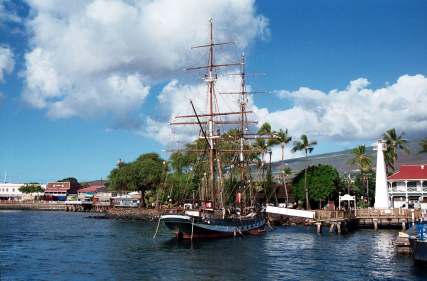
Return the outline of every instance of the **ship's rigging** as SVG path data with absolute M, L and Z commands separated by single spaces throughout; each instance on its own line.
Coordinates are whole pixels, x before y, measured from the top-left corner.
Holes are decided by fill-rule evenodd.
M 198 112 L 192 101 L 189 101 L 194 114 L 176 116 L 171 125 L 191 125 L 199 127 L 204 149 L 199 148 L 200 141 L 196 141 L 196 146 L 189 146 L 192 152 L 201 153 L 204 158 L 207 154 L 208 166 L 208 173 L 203 173 L 202 182 L 207 183 L 201 185 L 199 192 L 200 200 L 202 204 L 201 208 L 186 211 L 182 213 L 160 215 L 159 222 L 163 221 L 168 228 L 174 232 L 177 238 L 181 239 L 230 237 L 238 235 L 257 234 L 265 232 L 266 218 L 264 212 L 255 208 L 248 208 L 248 212 L 245 211 L 245 192 L 249 190 L 250 205 L 252 206 L 252 192 L 248 169 L 248 161 L 254 153 L 262 153 L 262 150 L 256 149 L 249 144 L 249 140 L 259 138 L 272 138 L 272 135 L 260 135 L 247 133 L 251 124 L 257 124 L 257 121 L 249 120 L 248 115 L 253 112 L 247 110 L 248 106 L 248 99 L 246 86 L 245 59 L 244 55 L 238 63 L 225 63 L 217 64 L 215 60 L 215 47 L 230 44 L 230 43 L 218 43 L 213 40 L 213 23 L 211 18 L 209 25 L 209 43 L 192 48 L 208 48 L 208 61 L 207 65 L 189 68 L 188 70 L 206 69 L 204 80 L 207 85 L 207 112 Z M 222 158 L 229 153 L 237 156 L 234 161 L 240 170 L 240 184 L 236 191 L 236 207 L 234 211 L 224 205 L 224 198 L 223 167 Z M 216 69 L 239 66 L 240 88 L 238 92 L 216 93 L 215 88 L 218 77 Z M 229 111 L 221 111 L 217 104 L 219 94 L 236 94 L 239 98 L 239 110 Z M 228 125 L 238 125 L 237 129 L 224 132 Z M 231 146 L 223 145 L 231 141 Z
M 239 196 L 243 195 L 242 201 L 244 206 L 247 199 L 245 195 L 247 190 L 249 190 L 249 204 L 252 204 L 252 189 L 248 174 L 248 160 L 245 155 L 262 152 L 248 146 L 248 141 L 258 138 L 264 138 L 268 139 L 276 137 L 272 135 L 261 135 L 248 132 L 250 126 L 257 124 L 257 120 L 250 120 L 247 115 L 254 112 L 248 110 L 248 94 L 253 92 L 247 91 L 246 84 L 245 57 L 243 54 L 239 62 L 217 64 L 215 60 L 215 47 L 231 44 L 234 42 L 224 42 L 218 43 L 214 41 L 213 32 L 213 23 L 212 18 L 209 22 L 209 40 L 207 44 L 192 47 L 194 48 L 208 48 L 208 62 L 206 65 L 187 68 L 186 70 L 207 70 L 204 79 L 207 85 L 207 112 L 199 113 L 196 109 L 192 101 L 190 99 L 191 106 L 194 114 L 175 116 L 171 126 L 188 125 L 198 126 L 200 128 L 201 136 L 206 142 L 206 150 L 202 149 L 190 150 L 194 152 L 206 153 L 208 157 L 209 171 L 207 174 L 207 189 L 200 192 L 202 202 L 211 201 L 215 209 L 224 209 L 224 202 L 223 177 L 222 172 L 221 155 L 230 153 L 238 155 L 238 165 L 240 172 L 240 185 L 238 189 Z M 240 72 L 233 75 L 239 75 L 240 81 L 240 87 L 239 91 L 233 92 L 216 92 L 215 86 L 218 79 L 217 68 L 237 67 L 238 65 Z M 220 112 L 215 103 L 218 94 L 223 95 L 238 95 L 239 111 Z M 228 126 L 233 125 L 238 125 L 238 135 L 232 141 L 238 142 L 238 147 L 229 149 L 219 148 L 216 142 L 223 141 L 230 141 L 221 134 L 221 129 L 224 125 Z

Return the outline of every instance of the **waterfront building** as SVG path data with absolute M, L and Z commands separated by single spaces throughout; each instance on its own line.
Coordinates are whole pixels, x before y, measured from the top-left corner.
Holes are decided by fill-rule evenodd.
M 44 195 L 44 199 L 48 201 L 65 201 L 68 195 L 77 194 L 77 190 L 76 188 L 71 186 L 70 182 L 54 182 L 52 183 L 48 183 L 45 190 Z
M 35 197 L 43 195 L 43 193 L 31 193 L 27 194 L 23 193 L 19 190 L 23 185 L 26 185 L 23 183 L 0 183 L 0 200 L 6 200 L 11 201 L 11 200 L 15 201 L 34 200 Z M 47 185 L 41 184 L 42 189 L 45 189 Z
M 135 191 L 136 192 L 131 192 L 127 194 L 123 195 L 118 195 L 111 198 L 114 207 L 139 207 L 142 199 L 142 195 L 141 192 Z
M 0 200 L 12 200 L 17 201 L 22 199 L 22 192 L 19 191 L 19 188 L 25 184 L 19 183 L 0 183 Z
M 395 208 L 406 207 L 414 205 L 414 207 L 421 207 L 422 209 L 427 210 L 427 164 L 404 164 L 400 166 L 400 170 L 391 175 L 387 178 L 391 205 Z
M 111 202 L 112 198 L 115 194 L 114 194 L 111 192 L 106 191 L 102 191 L 94 194 L 93 201 L 94 204 L 98 206 L 111 206 Z
M 78 199 L 80 199 L 93 198 L 95 194 L 106 191 L 106 189 L 105 185 L 95 184 L 93 184 L 86 187 L 82 188 L 77 191 L 78 193 Z

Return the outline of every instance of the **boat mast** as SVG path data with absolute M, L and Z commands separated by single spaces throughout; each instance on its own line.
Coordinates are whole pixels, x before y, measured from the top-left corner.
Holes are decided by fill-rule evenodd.
M 208 87 L 208 106 L 207 113 L 197 113 L 193 105 L 194 115 L 185 115 L 175 116 L 175 119 L 197 118 L 197 122 L 193 120 L 183 121 L 178 121 L 170 122 L 170 125 L 198 125 L 203 133 L 203 136 L 206 140 L 209 152 L 208 156 L 209 168 L 209 176 L 206 180 L 209 191 L 203 192 L 204 198 L 208 200 L 212 200 L 214 204 L 218 203 L 219 208 L 223 207 L 222 193 L 215 179 L 215 161 L 218 161 L 218 175 L 221 176 L 221 164 L 219 160 L 218 153 L 240 153 L 241 162 L 245 161 L 243 154 L 249 152 L 244 149 L 245 129 L 249 123 L 256 124 L 256 121 L 250 121 L 246 120 L 246 105 L 247 104 L 244 74 L 244 56 L 240 62 L 234 63 L 228 63 L 216 64 L 214 52 L 216 46 L 230 44 L 234 42 L 215 43 L 213 37 L 213 20 L 209 19 L 209 40 L 207 44 L 191 47 L 194 48 L 208 48 L 208 65 L 187 68 L 186 70 L 195 70 L 206 69 L 207 73 L 205 74 L 204 79 Z M 241 91 L 229 93 L 219 93 L 222 94 L 237 94 L 241 95 L 240 110 L 236 112 L 216 112 L 214 107 L 215 95 L 215 84 L 217 79 L 216 68 L 221 67 L 228 67 L 231 66 L 240 66 L 242 72 L 238 74 L 242 77 Z M 215 139 L 222 137 L 216 133 L 216 125 L 240 125 L 240 139 L 241 145 L 239 150 L 219 150 L 216 148 Z M 240 120 L 216 120 L 216 117 L 225 116 L 230 115 L 238 115 Z M 203 126 L 207 126 L 206 135 L 204 132 Z M 204 152 L 197 150 L 191 150 L 194 152 Z
M 244 159 L 244 155 L 243 151 L 244 147 L 244 137 L 246 126 L 245 122 L 246 120 L 245 116 L 246 108 L 246 96 L 245 75 L 245 58 L 244 54 L 242 54 L 241 61 L 241 71 L 240 75 L 241 79 L 240 108 L 241 116 L 240 115 L 241 120 L 240 129 L 240 154 L 239 158 L 242 165 L 243 166 Z
M 215 179 L 214 172 L 215 174 L 214 163 L 214 156 L 215 152 L 214 141 L 214 125 L 213 104 L 214 88 L 214 84 L 216 80 L 216 76 L 214 73 L 214 59 L 213 36 L 213 21 L 211 18 L 209 21 L 209 53 L 208 74 L 205 79 L 208 84 L 208 106 L 209 110 L 208 127 L 209 154 L 209 167 L 210 171 L 209 176 L 209 183 L 208 185 L 211 190 L 212 194 L 212 200 L 215 201 L 216 197 Z

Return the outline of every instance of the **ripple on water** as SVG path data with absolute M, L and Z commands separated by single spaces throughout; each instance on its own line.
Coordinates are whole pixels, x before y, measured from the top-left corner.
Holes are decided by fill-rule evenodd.
M 5 280 L 327 280 L 426 280 L 427 276 L 423 269 L 414 265 L 410 257 L 396 255 L 390 242 L 398 232 L 392 231 L 375 231 L 365 230 L 343 235 L 327 234 L 317 235 L 312 228 L 304 227 L 279 228 L 263 236 L 227 239 L 211 241 L 181 242 L 171 239 L 171 234 L 162 226 L 157 239 L 152 239 L 156 225 L 151 223 L 85 219 L 85 214 L 53 212 L 0 212 L 0 276 Z

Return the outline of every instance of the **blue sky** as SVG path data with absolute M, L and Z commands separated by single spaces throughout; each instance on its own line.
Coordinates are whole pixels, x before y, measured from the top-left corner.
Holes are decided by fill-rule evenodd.
M 119 158 L 129 161 L 146 152 L 154 151 L 168 157 L 161 149 L 169 145 L 167 129 L 161 135 L 146 119 L 156 120 L 155 126 L 164 128 L 169 118 L 169 112 L 179 112 L 175 105 L 159 102 L 159 96 L 178 95 L 188 96 L 185 90 L 197 86 L 199 82 L 182 73 L 182 67 L 194 63 L 190 57 L 195 54 L 180 53 L 185 46 L 199 43 L 206 31 L 201 16 L 213 16 L 218 25 L 218 36 L 226 38 L 236 35 L 244 43 L 248 70 L 267 74 L 249 80 L 252 89 L 266 90 L 268 94 L 253 97 L 258 119 L 272 123 L 274 128 L 292 128 L 291 134 L 307 133 L 320 142 L 315 153 L 329 152 L 352 147 L 360 143 L 370 144 L 387 128 L 396 127 L 415 137 L 425 134 L 427 117 L 418 106 L 427 99 L 426 77 L 427 73 L 427 39 L 424 32 L 427 22 L 427 1 L 242 1 L 231 8 L 229 1 L 218 1 L 216 5 L 189 1 L 170 12 L 162 0 L 148 7 L 140 7 L 134 11 L 146 10 L 162 19 L 162 25 L 149 25 L 151 16 L 146 12 L 126 22 L 116 14 L 135 12 L 116 1 L 75 2 L 62 10 L 39 1 L 13 2 L 2 0 L 0 4 L 0 46 L 13 52 L 13 71 L 4 70 L 0 88 L 2 95 L 0 103 L 0 173 L 7 172 L 9 182 L 44 182 L 72 176 L 81 180 L 104 179 Z M 82 46 L 96 46 L 96 52 L 80 65 L 73 51 Z M 175 20 L 181 24 L 179 32 L 169 32 L 169 25 L 177 26 Z M 49 71 L 54 71 L 59 81 L 52 86 Z M 192 22 L 187 15 L 201 10 L 199 17 Z M 141 23 L 141 32 L 133 30 L 132 24 Z M 104 29 L 92 23 L 94 18 L 103 23 Z M 132 49 L 131 42 L 142 48 L 140 52 Z M 88 92 L 96 94 L 88 100 L 84 99 Z M 343 113 L 356 109 L 350 117 Z M 178 85 L 169 84 L 172 79 L 177 79 Z M 109 89 L 102 84 L 106 81 L 112 85 Z M 170 94 L 164 91 L 168 85 L 172 89 Z M 230 18 L 245 15 L 234 22 Z M 80 71 L 88 74 L 81 80 Z M 228 53 L 235 56 L 241 49 Z M 69 41 L 60 40 L 63 33 Z M 140 35 L 145 35 L 144 39 L 134 39 Z M 110 34 L 104 34 L 105 30 L 112 30 Z M 46 60 L 51 68 L 46 69 Z M 336 88 L 339 93 L 330 92 Z M 354 88 L 349 87 L 352 80 Z

